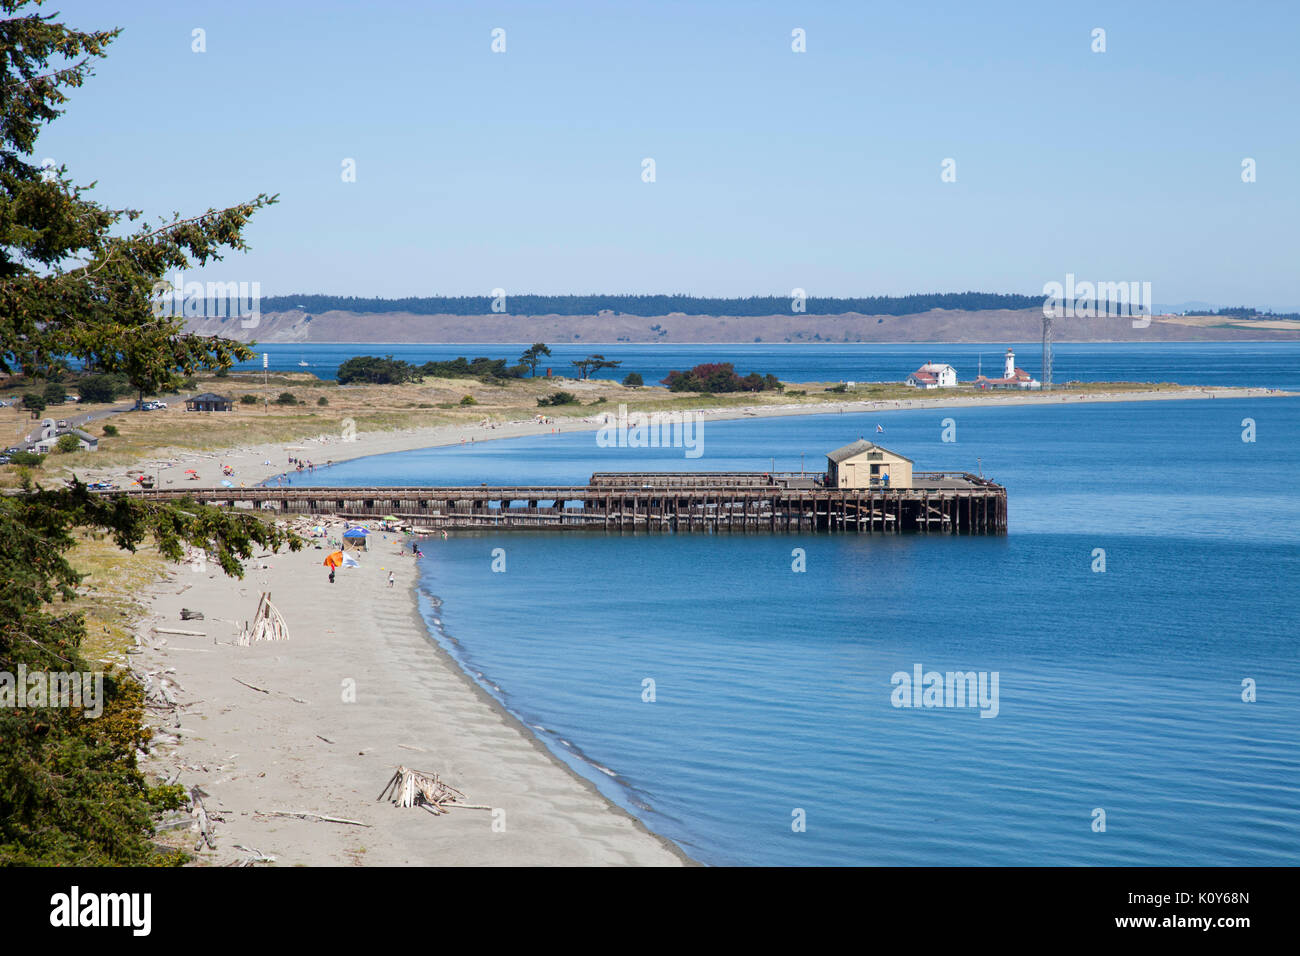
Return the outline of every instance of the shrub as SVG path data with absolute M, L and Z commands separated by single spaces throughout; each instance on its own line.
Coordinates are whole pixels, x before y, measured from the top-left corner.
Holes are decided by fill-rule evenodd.
M 26 451 L 18 451 L 10 455 L 11 464 L 27 466 L 40 466 L 44 460 L 45 455 Z
M 777 388 L 781 385 L 774 375 L 762 376 L 755 372 L 743 377 L 736 373 L 733 363 L 703 363 L 685 372 L 673 370 L 661 381 L 672 391 L 679 392 L 689 391 L 708 393 L 723 393 L 741 391 L 760 391 Z
M 629 372 L 623 380 L 622 384 L 627 387 L 638 387 L 643 386 L 644 382 L 641 374 L 636 372 Z
M 118 435 L 118 429 L 113 424 L 107 424 L 103 426 L 102 431 L 105 436 L 113 437 Z
M 54 449 L 61 454 L 71 453 L 80 450 L 80 442 L 77 436 L 70 433 L 65 433 L 58 438 Z
M 505 359 L 492 359 L 485 357 L 479 357 L 469 360 L 462 356 L 452 360 L 427 362 L 418 368 L 411 366 L 412 378 L 426 377 L 449 378 L 475 378 L 487 384 L 500 384 L 506 380 L 523 377 L 528 367 L 522 364 L 507 367 Z
M 578 399 L 573 393 L 565 391 L 558 391 L 548 396 L 544 396 L 537 399 L 537 403 L 539 407 L 550 407 L 567 405 L 580 403 Z
M 291 406 L 299 404 L 297 398 L 290 392 L 281 392 L 276 401 L 276 405 L 287 406 Z
M 63 404 L 66 400 L 66 391 L 63 385 L 55 382 L 49 382 L 44 386 L 43 393 L 43 397 L 47 405 L 54 405 Z
M 320 396 L 317 400 L 317 406 L 326 406 L 329 404 L 327 396 Z
M 27 393 L 23 395 L 22 404 L 24 408 L 34 413 L 38 413 L 42 411 L 46 408 L 46 401 L 40 394 L 34 393 Z
M 478 404 L 474 397 L 466 393 L 459 402 L 459 405 L 464 406 L 472 406 Z
M 118 395 L 119 387 L 114 378 L 103 374 L 91 374 L 83 377 L 78 383 L 79 393 L 83 402 L 96 403 L 105 403 L 112 402 Z
M 358 356 L 348 359 L 340 365 L 337 374 L 337 382 L 342 385 L 356 383 L 375 384 L 399 384 L 419 378 L 419 370 L 405 361 L 394 359 L 391 355 L 382 358 L 374 356 Z
M 843 393 L 847 391 L 847 386 L 844 382 L 825 388 L 825 392 L 834 393 Z
M 255 405 L 258 401 L 258 396 L 251 394 L 245 394 L 240 397 L 240 403 L 246 405 Z
M 220 367 L 216 369 L 214 374 L 216 378 L 224 378 L 228 377 L 230 371 L 228 367 Z M 186 387 L 194 387 L 192 384 Z

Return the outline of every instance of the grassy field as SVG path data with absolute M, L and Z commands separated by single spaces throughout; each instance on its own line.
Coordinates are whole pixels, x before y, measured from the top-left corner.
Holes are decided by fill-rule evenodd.
M 892 383 L 863 383 L 838 392 L 834 383 L 800 383 L 781 392 L 705 394 L 671 392 L 661 387 L 628 388 L 610 380 L 526 379 L 488 385 L 473 379 L 429 379 L 405 385 L 341 386 L 306 373 L 280 373 L 263 380 L 261 373 L 230 373 L 227 377 L 199 377 L 195 391 L 213 391 L 235 399 L 232 413 L 187 413 L 179 395 L 164 396 L 171 403 L 166 410 L 120 414 L 89 423 L 86 430 L 100 438 L 99 451 L 52 454 L 34 474 L 53 478 L 75 471 L 127 465 L 180 450 L 209 451 L 244 445 L 290 441 L 324 434 L 339 435 L 350 418 L 357 432 L 530 419 L 541 413 L 560 422 L 627 405 L 631 411 L 667 411 L 855 401 L 883 401 L 954 396 L 996 399 L 1006 393 L 976 391 L 969 387 L 930 393 Z M 1175 384 L 1137 383 L 1071 384 L 1061 390 L 1076 394 L 1178 390 Z M 0 410 L 0 426 L 12 442 L 39 424 L 27 413 L 11 407 Z M 49 407 L 41 417 L 65 418 L 110 407 L 72 404 Z M 573 393 L 581 404 L 539 408 L 536 400 L 560 390 Z M 0 467 L 0 488 L 18 483 L 17 466 Z M 292 394 L 298 403 L 284 406 L 275 402 L 284 391 Z M 21 396 L 22 387 L 0 390 L 0 398 Z M 103 436 L 106 423 L 119 430 L 116 436 Z M 255 397 L 252 405 L 239 402 L 245 394 Z M 474 404 L 460 404 L 469 395 Z
M 82 650 L 85 657 L 92 661 L 102 660 L 125 663 L 126 648 L 133 644 L 132 627 L 146 612 L 141 597 L 147 588 L 162 579 L 166 565 L 164 559 L 151 547 L 143 547 L 133 554 L 119 549 L 108 537 L 98 538 L 83 534 L 78 544 L 68 555 L 69 561 L 85 575 L 76 600 L 65 607 L 85 614 L 86 637 Z

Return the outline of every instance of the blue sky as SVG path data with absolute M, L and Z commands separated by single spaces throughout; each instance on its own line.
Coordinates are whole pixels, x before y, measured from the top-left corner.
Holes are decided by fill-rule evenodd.
M 247 235 L 254 249 L 188 278 L 259 281 L 264 295 L 310 292 L 384 296 L 509 293 L 680 292 L 703 295 L 789 294 L 847 296 L 975 289 L 1037 294 L 1048 280 L 1150 281 L 1155 300 L 1300 310 L 1300 128 L 1295 104 L 1300 97 L 1300 6 L 1286 3 L 758 3 L 754 2 L 472 3 L 130 0 L 62 0 L 49 6 L 79 28 L 122 26 L 125 32 L 38 145 L 37 156 L 67 163 L 78 181 L 98 180 L 99 201 L 142 208 L 155 219 L 278 191 L 282 202 L 258 215 Z M 794 28 L 806 30 L 807 53 L 791 52 Z M 506 30 L 506 53 L 493 53 L 491 30 Z M 1241 163 L 1256 160 L 1257 182 L 1242 183 Z M 191 52 L 193 29 L 206 31 L 206 53 Z M 942 162 L 955 159 L 956 182 L 941 182 Z M 1106 53 L 1091 51 L 1097 27 L 1106 30 Z M 646 157 L 655 159 L 656 182 L 641 181 Z M 356 160 L 356 182 L 341 181 L 346 158 Z

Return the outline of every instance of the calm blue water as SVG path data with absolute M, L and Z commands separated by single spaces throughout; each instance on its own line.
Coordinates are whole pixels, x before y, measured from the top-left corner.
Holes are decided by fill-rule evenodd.
M 556 375 L 573 375 L 571 361 L 596 352 L 624 363 L 619 369 L 602 371 L 598 377 L 620 379 L 630 371 L 640 372 L 647 383 L 657 383 L 672 369 L 685 369 L 704 362 L 732 361 L 743 375 L 751 371 L 774 374 L 786 382 L 833 381 L 901 381 L 928 359 L 953 364 L 962 380 L 974 379 L 981 362 L 985 374 L 1000 371 L 1007 342 L 986 344 L 751 344 L 683 345 L 583 344 L 551 345 L 553 355 L 546 361 Z M 1061 344 L 1054 349 L 1054 375 L 1057 382 L 1076 380 L 1170 381 L 1201 385 L 1261 385 L 1289 390 L 1300 388 L 1300 342 L 1235 343 Z M 256 360 L 236 366 L 240 370 L 261 369 L 261 352 L 267 353 L 272 371 L 307 371 L 325 379 L 335 379 L 339 364 L 356 355 L 389 355 L 418 364 L 428 361 L 481 356 L 516 361 L 527 345 L 318 344 L 259 344 Z M 1018 365 L 1038 377 L 1041 373 L 1041 343 L 1014 343 Z
M 669 450 L 599 449 L 588 432 L 368 458 L 334 467 L 319 483 L 584 481 L 593 470 L 660 468 L 797 467 L 800 452 L 818 469 L 826 451 L 886 424 L 884 442 L 928 469 L 982 468 L 1010 489 L 1010 535 L 1004 539 L 785 535 L 459 534 L 427 542 L 422 581 L 431 633 L 551 745 L 617 800 L 699 860 L 716 864 L 1256 865 L 1300 862 L 1300 667 L 1295 622 L 1300 616 L 1300 398 L 919 411 L 709 423 L 704 457 L 691 463 Z M 988 720 L 972 709 L 899 709 L 891 706 L 892 674 L 926 669 L 999 672 L 999 714 Z M 958 442 L 941 442 L 941 419 L 955 418 Z M 492 572 L 492 549 L 505 548 L 506 573 Z M 1241 701 L 1244 678 L 1257 681 L 1258 701 Z M 1094 808 L 1106 811 L 1106 833 L 1091 831 Z M 1257 442 L 1240 440 L 1246 417 L 1256 421 Z M 805 551 L 807 572 L 791 571 L 796 547 Z M 1105 573 L 1092 572 L 1094 549 L 1105 549 Z M 807 832 L 792 832 L 794 811 L 806 813 Z M 655 681 L 656 701 L 641 700 L 645 679 Z

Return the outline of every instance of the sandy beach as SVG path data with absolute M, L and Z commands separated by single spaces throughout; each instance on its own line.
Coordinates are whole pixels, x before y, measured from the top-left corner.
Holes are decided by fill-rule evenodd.
M 229 579 L 213 566 L 180 565 L 159 588 L 138 631 L 146 647 L 130 657 L 134 669 L 165 679 L 179 706 L 171 713 L 154 711 L 152 723 L 163 731 L 145 765 L 160 776 L 203 791 L 206 811 L 217 816 L 214 849 L 196 854 L 201 863 L 222 864 L 273 855 L 276 865 L 678 865 L 686 860 L 675 847 L 652 834 L 557 760 L 529 732 L 475 684 L 431 640 L 416 605 L 416 560 L 400 553 L 398 536 L 376 535 L 371 551 L 359 554 L 360 567 L 340 569 L 332 585 L 321 562 L 328 549 L 274 554 L 250 561 L 244 581 Z M 435 773 L 465 794 L 465 802 L 494 809 L 457 809 L 438 817 L 418 807 L 402 809 L 376 799 L 398 765 Z M 252 617 L 262 590 L 268 591 L 289 625 L 290 639 L 237 646 L 239 624 Z M 269 814 L 273 811 L 300 812 L 357 821 L 361 826 Z M 181 607 L 202 611 L 205 620 L 181 621 Z M 200 632 L 203 636 L 158 633 L 154 628 Z M 196 835 L 181 828 L 187 850 Z M 436 562 L 436 541 L 425 546 Z

